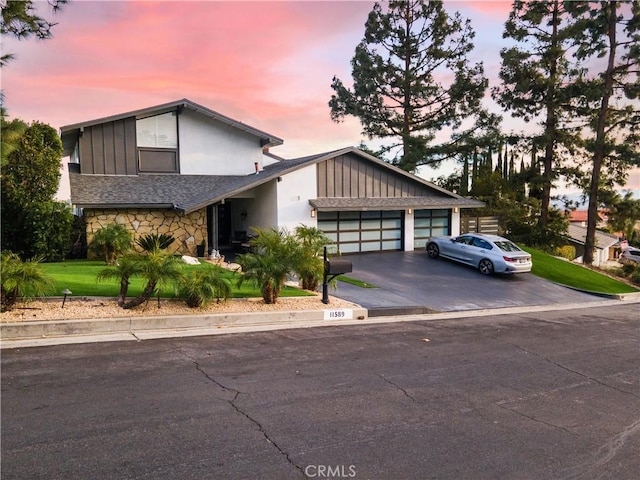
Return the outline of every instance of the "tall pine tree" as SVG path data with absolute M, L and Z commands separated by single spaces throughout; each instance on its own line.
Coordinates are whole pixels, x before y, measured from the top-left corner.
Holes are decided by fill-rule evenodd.
M 468 20 L 464 20 L 458 13 L 449 17 L 440 1 L 416 0 L 391 0 L 386 9 L 376 3 L 366 22 L 364 38 L 356 48 L 352 63 L 353 88 L 349 89 L 335 76 L 332 82 L 333 95 L 329 103 L 332 120 L 338 122 L 348 115 L 358 116 L 367 137 L 388 140 L 387 152 L 397 152 L 392 162 L 411 173 L 419 166 L 459 153 L 452 148 L 452 144 L 464 144 L 467 137 L 496 119 L 481 110 L 481 101 L 488 84 L 481 62 L 471 66 L 467 58 L 473 48 L 474 32 Z M 476 124 L 463 135 L 457 135 L 452 141 L 436 146 L 432 145 L 437 133 L 447 128 L 454 130 L 461 128 L 463 120 L 478 118 Z M 443 78 L 452 78 L 448 84 Z
M 595 245 L 595 234 L 598 217 L 599 193 L 603 181 L 602 172 L 607 168 L 618 171 L 618 184 L 624 184 L 625 168 L 629 168 L 631 164 L 640 165 L 640 110 L 637 105 L 640 94 L 640 1 L 631 2 L 607 1 L 589 4 L 590 8 L 587 12 L 581 12 L 589 36 L 576 53 L 577 58 L 590 59 L 607 59 L 600 71 L 592 69 L 586 73 L 579 85 L 583 102 L 582 107 L 593 133 L 586 145 L 591 154 L 588 215 L 584 260 L 584 264 L 592 264 Z
M 516 41 L 516 46 L 501 49 L 502 65 L 499 74 L 502 84 L 492 89 L 492 96 L 500 105 L 525 121 L 537 120 L 541 123 L 544 154 L 542 162 L 540 226 L 544 229 L 548 221 L 552 186 L 557 177 L 559 154 L 562 147 L 572 148 L 576 140 L 575 132 L 568 126 L 572 115 L 572 97 L 577 93 L 571 86 L 579 74 L 579 69 L 570 60 L 570 49 L 580 41 L 583 34 L 583 25 L 568 13 L 566 2 L 559 0 L 515 0 L 502 37 Z M 587 2 L 571 2 L 573 14 L 587 9 Z

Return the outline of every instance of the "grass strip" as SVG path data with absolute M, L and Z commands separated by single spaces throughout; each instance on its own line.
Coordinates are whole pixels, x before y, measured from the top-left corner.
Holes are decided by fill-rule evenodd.
M 338 275 L 337 280 L 363 288 L 380 288 L 375 285 L 367 283 L 357 279 L 343 275 Z
M 612 294 L 620 294 L 636 292 L 639 290 L 623 282 L 611 278 L 607 276 L 577 264 L 566 261 L 540 251 L 527 247 L 521 247 L 526 251 L 532 255 L 533 266 L 532 273 L 537 276 L 567 286 L 586 291 L 595 293 Z

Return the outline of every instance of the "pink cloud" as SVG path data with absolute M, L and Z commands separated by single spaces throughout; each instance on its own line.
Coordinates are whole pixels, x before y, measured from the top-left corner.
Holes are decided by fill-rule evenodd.
M 363 23 L 371 4 L 360 2 L 338 2 L 328 8 L 326 3 L 249 2 L 245 3 L 229 2 L 78 2 L 67 5 L 57 20 L 53 39 L 46 42 L 15 43 L 10 46 L 19 49 L 19 59 L 4 72 L 3 82 L 8 104 L 16 114 L 38 107 L 46 111 L 65 103 L 64 116 L 71 117 L 76 108 L 84 114 L 88 104 L 98 107 L 92 117 L 113 113 L 122 107 L 116 102 L 102 102 L 94 96 L 101 94 L 114 98 L 119 94 L 126 99 L 125 109 L 143 106 L 129 104 L 131 96 L 139 95 L 142 103 L 147 98 L 171 95 L 165 101 L 185 96 L 223 99 L 241 109 L 251 110 L 266 97 L 273 97 L 273 88 L 285 91 L 302 90 L 306 86 L 292 84 L 290 73 L 298 63 L 304 62 L 305 49 L 331 43 L 332 38 Z M 302 75 L 307 78 L 320 78 L 328 86 L 334 71 L 321 75 Z M 113 108 L 106 112 L 99 108 L 103 103 Z M 42 89 L 49 91 L 49 101 L 40 93 Z M 86 119 L 73 116 L 67 123 Z M 49 115 L 61 117 L 57 111 Z
M 466 1 L 454 2 L 450 2 L 450 5 L 456 8 L 464 8 L 485 15 L 506 17 L 511 10 L 512 6 L 512 1 L 504 0 L 464 0 Z

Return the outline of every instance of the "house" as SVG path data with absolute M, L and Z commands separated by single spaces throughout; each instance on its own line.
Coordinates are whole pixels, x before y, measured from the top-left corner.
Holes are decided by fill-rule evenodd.
M 580 226 L 585 227 L 587 226 L 588 216 L 588 210 L 573 210 L 568 213 L 568 218 L 570 223 Z M 609 211 L 605 209 L 602 209 L 597 212 L 598 214 L 598 218 L 596 224 L 597 227 L 603 227 L 607 225 L 608 221 L 608 217 Z
M 72 203 L 83 210 L 89 242 L 98 229 L 114 222 L 125 225 L 136 237 L 153 232 L 172 234 L 177 239 L 172 248 L 177 252 L 195 255 L 199 244 L 218 251 L 244 240 L 253 227 L 274 227 L 292 229 L 301 224 L 319 227 L 335 242 L 343 253 L 391 250 L 410 250 L 423 247 L 430 236 L 460 233 L 460 208 L 479 208 L 483 204 L 448 191 L 352 147 L 293 159 L 283 159 L 268 151 L 284 142 L 278 137 L 235 120 L 186 99 L 174 102 L 62 127 L 61 134 L 65 155 L 70 157 L 69 172 Z
M 595 235 L 595 246 L 593 260 L 593 266 L 604 266 L 609 261 L 615 261 L 620 242 L 617 236 L 609 234 L 596 230 Z M 584 245 L 586 240 L 587 228 L 576 224 L 571 223 L 568 228 L 567 232 L 569 243 L 576 247 L 576 256 L 579 261 L 584 255 Z

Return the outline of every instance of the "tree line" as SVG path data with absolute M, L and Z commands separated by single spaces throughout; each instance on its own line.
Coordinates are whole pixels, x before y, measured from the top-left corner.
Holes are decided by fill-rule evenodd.
M 367 138 L 382 140 L 384 145 L 375 154 L 414 174 L 419 167 L 453 159 L 463 164 L 462 190 L 469 177 L 464 173 L 479 151 L 494 148 L 500 138 L 528 140 L 535 155 L 532 165 L 541 167 L 533 188 L 538 201 L 536 216 L 539 232 L 556 233 L 548 226 L 555 221 L 551 198 L 552 187 L 561 179 L 580 187 L 588 199 L 588 221 L 584 263 L 592 264 L 598 211 L 602 199 L 618 185 L 625 185 L 629 167 L 640 164 L 639 134 L 640 116 L 638 101 L 640 93 L 640 1 L 514 1 L 502 35 L 509 45 L 500 51 L 499 83 L 490 88 L 482 62 L 470 63 L 475 33 L 470 22 L 458 13 L 448 14 L 441 1 L 407 0 L 375 5 L 368 16 L 362 41 L 357 45 L 352 60 L 351 87 L 335 76 L 331 85 L 334 92 L 329 102 L 332 120 L 339 122 L 349 115 L 359 118 Z M 488 92 L 504 112 L 536 125 L 535 133 L 527 135 L 504 131 L 500 116 L 488 111 L 482 100 Z M 510 177 L 510 161 L 502 157 L 501 177 Z M 443 130 L 449 132 L 449 139 L 441 139 Z

